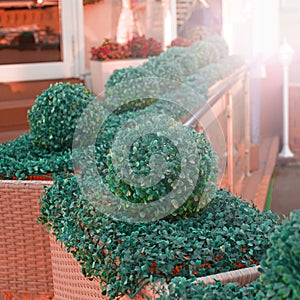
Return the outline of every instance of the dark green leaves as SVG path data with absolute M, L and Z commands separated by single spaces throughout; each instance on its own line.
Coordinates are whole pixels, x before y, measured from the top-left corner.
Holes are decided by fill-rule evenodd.
M 290 219 L 284 219 L 280 225 L 276 227 L 275 231 L 271 236 L 272 245 L 268 250 L 261 263 L 261 273 L 262 271 L 261 281 L 264 288 L 259 292 L 260 299 L 300 299 L 300 210 L 296 210 L 290 214 Z
M 64 151 L 71 148 L 72 144 L 73 136 L 76 125 L 77 119 L 81 114 L 86 106 L 95 98 L 88 89 L 87 89 L 81 84 L 73 84 L 60 82 L 50 86 L 47 90 L 45 90 L 37 97 L 33 106 L 28 112 L 28 117 L 30 124 L 30 134 L 33 138 L 36 145 L 44 148 L 50 151 Z
M 100 278 L 109 284 L 109 294 L 112 299 L 123 294 L 134 294 L 146 279 L 154 278 L 155 280 L 165 278 L 168 282 L 174 277 L 180 276 L 191 280 L 197 276 L 203 276 L 239 268 L 238 263 L 242 262 L 247 266 L 252 266 L 254 261 L 259 261 L 270 244 L 268 237 L 273 230 L 274 225 L 278 222 L 278 217 L 269 211 L 261 212 L 238 198 L 231 196 L 227 191 L 219 190 L 214 200 L 201 212 L 190 218 L 174 222 L 163 220 L 148 223 L 130 224 L 122 222 L 117 222 L 102 214 L 81 196 L 75 177 L 59 179 L 48 191 L 42 202 L 42 222 L 52 227 L 53 232 L 66 247 L 71 249 L 77 260 L 82 261 L 85 273 Z M 256 241 L 260 241 L 260 250 L 254 250 Z M 240 231 L 243 224 L 244 230 Z

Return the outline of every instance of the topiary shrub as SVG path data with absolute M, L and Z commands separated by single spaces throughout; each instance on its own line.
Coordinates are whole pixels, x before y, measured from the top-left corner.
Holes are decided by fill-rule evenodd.
M 110 91 L 115 85 L 120 83 L 124 81 L 128 81 L 139 78 L 140 77 L 144 75 L 139 67 L 129 67 L 127 68 L 119 69 L 114 71 L 113 73 L 109 78 L 105 86 L 105 94 L 106 98 L 110 96 Z
M 55 174 L 67 171 L 73 171 L 73 165 L 71 157 L 71 150 L 69 149 L 63 152 L 51 151 L 36 146 L 32 137 L 28 134 L 24 134 L 12 141 L 4 143 L 0 145 L 0 179 L 26 179 L 33 175 L 42 175 L 50 173 Z
M 215 153 L 205 135 L 198 133 L 191 128 L 184 127 L 181 123 L 161 112 L 157 111 L 156 106 L 151 105 L 145 109 L 124 112 L 119 108 L 108 116 L 100 131 L 97 140 L 91 144 L 96 144 L 96 151 L 89 160 L 87 154 L 77 153 L 75 161 L 80 163 L 76 168 L 85 167 L 82 171 L 85 175 L 94 170 L 89 162 L 95 156 L 99 173 L 105 186 L 112 194 L 121 199 L 123 203 L 155 203 L 142 212 L 146 217 L 141 216 L 140 221 L 149 221 L 149 215 L 153 220 L 170 214 L 169 218 L 178 219 L 188 217 L 198 212 L 210 202 L 216 190 L 217 170 L 217 161 Z M 123 208 L 116 203 L 114 209 L 123 215 Z M 87 117 L 88 124 L 84 123 L 83 129 L 92 124 L 92 119 Z M 82 139 L 76 135 L 75 138 L 80 144 Z M 97 190 L 98 181 L 93 189 L 90 185 L 89 189 Z M 94 178 L 91 173 L 89 178 Z M 86 133 L 81 135 L 86 137 Z
M 118 102 L 126 101 L 130 102 L 139 100 L 144 94 L 144 98 L 154 97 L 158 98 L 163 96 L 168 93 L 167 98 L 183 84 L 181 83 L 185 83 L 202 94 L 203 98 L 206 98 L 207 89 L 218 80 L 225 77 L 242 64 L 242 60 L 236 56 L 231 57 L 227 59 L 228 53 L 228 48 L 224 40 L 220 37 L 216 36 L 201 42 L 196 43 L 191 47 L 187 49 L 182 47 L 171 47 L 165 52 L 156 57 L 149 58 L 149 61 L 138 67 L 134 68 L 130 67 L 125 69 L 117 70 L 111 75 L 106 85 L 105 95 L 107 103 L 115 105 Z M 161 82 L 157 83 L 158 79 Z
M 222 36 L 218 35 L 214 35 L 209 37 L 204 40 L 205 42 L 210 44 L 216 49 L 218 56 L 217 60 L 218 59 L 221 59 L 227 57 L 229 52 L 229 49 L 227 44 L 225 40 Z
M 53 233 L 65 246 L 81 264 L 83 272 L 88 278 L 96 277 L 100 279 L 104 294 L 108 294 L 111 300 L 128 293 L 132 298 L 138 293 L 142 285 L 164 279 L 169 283 L 174 277 L 182 277 L 193 280 L 199 277 L 241 268 L 251 266 L 257 263 L 270 245 L 268 237 L 274 229 L 274 225 L 278 222 L 279 217 L 270 211 L 260 212 L 259 210 L 224 190 L 220 190 L 210 204 L 199 213 L 190 218 L 177 221 L 160 220 L 144 223 L 129 223 L 115 220 L 100 212 L 99 207 L 88 200 L 81 193 L 76 177 L 60 177 L 51 188 L 48 188 L 41 204 L 42 217 L 39 219 L 51 229 Z
M 184 127 L 173 119 L 162 115 L 152 114 L 149 108 L 146 115 L 150 120 L 144 123 L 145 114 L 135 115 L 127 124 L 123 124 L 124 130 L 120 130 L 114 139 L 113 146 L 107 156 L 107 167 L 105 179 L 111 191 L 117 193 L 122 200 L 134 203 L 145 203 L 157 201 L 162 201 L 157 211 L 147 211 L 148 215 L 151 214 L 154 218 L 165 209 L 169 219 L 175 220 L 190 217 L 206 206 L 212 199 L 216 191 L 217 161 L 216 156 L 205 135 L 198 133 L 191 128 Z M 171 201 L 170 210 L 176 210 L 169 215 L 166 201 Z M 189 197 L 183 201 L 185 194 Z
M 278 226 L 276 228 L 270 238 L 272 245 L 267 251 L 261 262 L 261 272 L 262 274 L 260 278 L 263 288 L 258 295 L 260 299 L 300 299 L 300 210 L 296 210 L 291 213 L 289 219 L 284 219 L 282 223 Z
M 186 77 L 184 83 L 185 84 L 198 91 L 202 94 L 207 94 L 207 89 L 217 82 L 217 81 L 222 79 L 229 75 L 244 64 L 244 60 L 239 55 L 233 55 L 219 60 L 218 62 L 205 66 L 199 69 L 195 73 L 191 75 Z M 203 93 L 203 87 L 206 87 L 206 93 Z
M 224 58 L 228 55 L 228 47 L 225 41 L 222 37 L 218 36 L 216 36 L 194 43 L 188 50 L 197 60 L 197 67 L 200 68 L 206 65 L 213 64 L 211 63 L 216 63 L 219 59 Z
M 196 72 L 198 67 L 196 58 L 188 49 L 181 47 L 174 46 L 170 48 L 157 57 L 150 59 L 149 62 L 144 63 L 140 68 L 146 72 L 144 73 L 154 76 L 176 80 L 183 81 L 186 76 Z M 165 67 L 165 71 L 163 70 Z
M 53 151 L 63 151 L 71 148 L 74 130 L 76 126 L 76 121 L 88 104 L 96 98 L 81 84 L 72 84 L 67 82 L 65 83 L 58 83 L 51 85 L 48 89 L 43 91 L 36 99 L 34 104 L 28 113 L 28 117 L 30 124 L 30 134 L 33 138 L 35 144 L 48 150 Z

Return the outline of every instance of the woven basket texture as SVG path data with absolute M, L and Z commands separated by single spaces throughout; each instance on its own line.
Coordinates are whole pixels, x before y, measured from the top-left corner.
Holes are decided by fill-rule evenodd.
M 90 280 L 83 276 L 80 265 L 70 252 L 69 254 L 64 247 L 55 238 L 51 233 L 50 235 L 50 241 L 52 260 L 52 266 L 53 275 L 55 300 L 95 300 L 100 299 L 107 300 L 108 298 L 102 295 L 98 280 L 96 279 Z M 242 285 L 244 285 L 253 281 L 259 277 L 258 266 L 247 268 L 234 271 L 226 272 L 198 278 L 197 281 L 202 281 L 206 284 L 213 284 L 217 279 L 224 283 L 232 282 L 236 282 Z M 142 293 L 152 299 L 156 298 L 151 291 L 150 285 L 143 288 Z M 134 298 L 136 300 L 146 299 L 139 295 Z M 123 296 L 121 300 L 129 300 L 129 296 Z
M 76 260 L 71 253 L 69 253 L 62 247 L 60 242 L 56 241 L 55 237 L 50 233 L 50 239 L 52 262 L 53 277 L 54 289 L 54 294 L 55 300 L 85 300 L 108 299 L 102 295 L 100 286 L 98 281 L 94 280 L 90 280 L 83 276 L 80 264 Z
M 62 247 L 60 242 L 56 241 L 55 237 L 50 233 L 50 241 L 52 261 L 52 267 L 54 287 L 54 296 L 55 300 L 100 300 L 98 299 L 106 300 L 110 298 L 102 295 L 100 284 L 98 279 L 88 280 L 82 273 L 80 264 L 76 260 L 71 253 L 68 253 L 64 247 Z M 142 293 L 148 296 L 152 295 L 150 286 L 147 286 L 142 289 Z M 147 299 L 139 295 L 138 294 L 134 299 L 138 300 Z M 119 300 L 130 300 L 129 296 L 124 296 Z M 156 299 L 153 295 L 151 299 Z
M 44 186 L 48 186 L 53 183 L 49 181 L 28 181 L 6 180 L 0 180 L 0 292 L 4 292 L 12 294 L 19 298 L 25 295 L 34 295 L 34 298 L 42 298 L 46 295 L 53 295 L 53 282 L 51 260 L 49 233 L 47 233 L 44 226 L 37 223 L 37 218 L 40 214 L 38 201 L 41 195 L 44 191 Z

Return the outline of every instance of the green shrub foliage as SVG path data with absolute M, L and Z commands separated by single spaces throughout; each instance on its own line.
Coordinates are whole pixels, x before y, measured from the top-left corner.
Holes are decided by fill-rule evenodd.
M 120 113 L 119 109 L 108 117 L 101 130 L 96 141 L 96 151 L 95 155 L 99 173 L 105 186 L 114 194 L 123 201 L 128 201 L 132 203 L 147 203 L 162 200 L 168 196 L 168 201 L 172 203 L 170 210 L 163 202 L 158 210 L 149 212 L 146 217 L 153 213 L 153 219 L 157 219 L 162 210 L 176 211 L 169 217 L 175 219 L 188 217 L 196 213 L 210 202 L 216 191 L 217 165 L 216 156 L 205 134 L 198 133 L 191 128 L 184 127 L 181 123 L 159 111 L 154 107 L 150 106 L 143 110 L 129 111 Z M 84 166 L 84 175 L 95 169 L 90 165 L 80 161 L 80 165 Z M 90 161 L 85 154 L 80 153 L 77 157 L 86 161 Z M 87 118 L 88 123 L 91 124 L 91 119 Z M 187 199 L 183 198 L 187 194 Z
M 259 299 L 300 299 L 300 210 L 296 210 L 291 213 L 289 219 L 284 219 L 282 223 L 278 226 L 276 228 L 270 238 L 272 245 L 268 250 L 261 262 L 261 281 L 263 288 L 259 294 Z
M 173 207 L 177 209 L 169 218 L 173 219 L 189 217 L 196 213 L 208 204 L 211 200 L 215 192 L 215 188 L 217 168 L 216 169 L 217 162 L 216 157 L 205 135 L 184 127 L 173 119 L 165 120 L 166 115 L 160 115 L 150 114 L 150 109 L 148 109 L 147 114 L 152 122 L 146 123 L 145 128 L 141 128 L 143 114 L 140 119 L 136 114 L 134 118 L 140 128 L 138 129 L 144 132 L 151 127 L 151 133 L 141 135 L 136 139 L 136 130 L 128 130 L 114 139 L 115 151 L 110 150 L 107 156 L 107 166 L 105 179 L 111 191 L 115 193 L 124 200 L 136 203 L 144 203 L 156 201 L 163 198 L 171 193 L 174 193 L 171 199 Z M 160 175 L 161 180 L 156 183 L 157 171 L 162 165 L 151 166 L 151 159 L 155 156 L 161 157 L 161 164 L 165 163 L 163 174 Z M 121 172 L 127 166 L 130 171 L 126 176 L 126 182 L 119 178 L 119 174 L 116 170 L 116 163 L 123 166 Z M 146 178 L 150 182 L 150 186 L 129 184 L 128 181 L 133 182 L 135 177 Z M 182 199 L 187 192 L 189 187 L 191 192 L 188 199 L 182 206 L 178 203 L 178 199 Z M 195 166 L 197 173 L 193 173 L 188 166 L 184 166 L 183 161 L 188 160 L 189 165 Z M 102 143 L 109 144 L 111 140 L 107 141 L 100 137 Z M 164 209 L 164 204 L 161 203 L 160 211 Z M 188 139 L 192 139 L 195 144 L 190 143 Z M 184 146 L 185 151 L 178 150 Z M 151 174 L 151 168 L 154 168 L 154 173 Z M 127 149 L 127 144 L 130 144 L 130 149 Z M 171 135 L 173 139 L 166 137 Z M 128 142 L 134 140 L 133 144 Z M 154 217 L 157 212 L 153 212 Z M 133 126 L 137 126 L 135 122 Z
M 118 94 L 127 99 L 132 98 L 134 93 L 136 96 L 136 88 L 146 93 L 150 90 L 152 93 L 155 88 L 152 84 L 151 88 L 147 88 L 146 82 L 142 87 L 140 83 L 136 85 L 137 79 L 142 77 L 144 81 L 148 81 L 152 77 L 171 80 L 174 81 L 172 88 L 177 88 L 175 81 L 179 86 L 185 81 L 186 77 L 195 73 L 201 68 L 205 66 L 216 62 L 227 57 L 228 55 L 228 47 L 224 39 L 218 36 L 215 36 L 203 41 L 197 42 L 189 48 L 179 47 L 175 46 L 170 48 L 165 52 L 156 57 L 151 57 L 148 62 L 145 63 L 141 66 L 134 68 L 128 68 L 120 70 L 116 70 L 110 77 L 106 85 L 105 95 L 107 99 L 116 97 L 116 90 L 115 86 L 119 84 Z M 170 88 L 167 80 L 166 82 L 166 87 L 161 87 L 166 91 Z
M 55 174 L 65 171 L 72 171 L 73 167 L 70 150 L 59 152 L 53 152 L 36 146 L 31 136 L 27 134 L 23 134 L 18 138 L 10 142 L 7 142 L 0 145 L 0 179 L 7 179 L 15 178 L 20 179 L 26 179 L 30 175 L 41 175 L 50 173 Z
M 178 112 L 179 106 L 174 110 L 171 106 L 175 98 L 177 104 L 181 105 L 184 109 L 201 107 L 208 97 L 208 88 L 220 80 L 231 74 L 235 70 L 243 65 L 244 61 L 240 56 L 230 56 L 222 59 L 217 62 L 201 68 L 189 76 L 185 76 L 183 81 L 165 80 L 159 77 L 152 77 L 148 74 L 148 78 L 141 67 L 118 70 L 111 76 L 106 89 L 106 102 L 114 107 L 118 107 L 121 103 L 127 109 L 135 109 L 135 107 L 143 108 L 155 103 L 158 98 L 169 101 L 169 103 L 163 101 L 153 105 L 157 107 L 160 106 L 162 110 L 171 113 L 177 120 L 183 116 L 181 112 L 175 117 L 175 112 Z M 119 78 L 119 83 L 116 82 Z
M 159 220 L 154 222 L 131 224 L 113 220 L 106 215 L 99 213 L 97 206 L 93 205 L 82 196 L 75 177 L 59 178 L 53 186 L 49 188 L 41 203 L 41 221 L 53 230 L 53 234 L 57 237 L 82 265 L 83 274 L 90 278 L 95 277 L 102 279 L 103 293 L 107 293 L 112 300 L 124 294 L 129 294 L 133 297 L 138 292 L 141 285 L 164 278 L 168 281 L 175 277 L 183 277 L 188 279 L 236 269 L 257 263 L 270 245 L 268 238 L 278 220 L 278 216 L 269 211 L 261 212 L 254 207 L 236 197 L 231 196 L 227 191 L 220 190 L 212 202 L 201 212 L 190 218 L 177 221 Z
M 191 50 L 178 47 L 171 48 L 159 56 L 151 59 L 148 67 L 128 68 L 115 71 L 109 80 L 106 87 L 106 103 L 117 109 L 119 114 L 128 111 L 134 111 L 144 109 L 151 106 L 150 111 L 159 113 L 164 112 L 177 120 L 190 113 L 186 108 L 191 106 L 186 105 L 192 98 L 181 85 L 186 85 L 197 91 L 201 101 L 207 99 L 207 93 L 208 87 L 229 74 L 242 63 L 239 58 L 227 58 L 228 48 L 220 36 L 199 42 L 200 46 L 196 44 Z M 66 170 L 70 170 L 70 156 L 68 152 L 71 146 L 76 121 L 89 102 L 95 99 L 88 90 L 79 84 L 57 83 L 38 96 L 35 104 L 28 113 L 31 128 L 30 137 L 26 136 L 1 146 L 0 163 L 2 178 L 24 178 L 29 175 L 35 175 Z M 198 68 L 218 58 L 222 60 L 203 68 Z M 160 80 L 163 76 L 173 79 L 180 79 L 182 82 Z M 145 76 L 159 76 L 153 81 L 144 80 Z M 198 58 L 192 53 L 199 49 Z M 156 65 L 160 60 L 161 66 L 156 71 Z M 205 51 L 211 47 L 215 47 L 215 51 Z M 25 158 L 25 153 L 30 153 L 27 162 Z M 171 102 L 174 97 L 178 100 L 175 104 Z M 205 60 L 205 55 L 214 57 Z M 205 63 L 196 60 L 202 57 Z M 156 101 L 161 97 L 164 101 Z M 178 106 L 179 101 L 182 109 Z M 175 59 L 176 64 L 172 63 Z
M 43 91 L 36 99 L 34 104 L 28 114 L 28 118 L 30 122 L 30 134 L 34 139 L 36 145 L 52 151 L 63 151 L 71 148 L 75 128 L 77 119 L 81 114 L 88 103 L 94 99 L 90 91 L 81 84 L 72 84 L 68 83 L 58 83 L 51 85 L 48 89 Z
M 222 37 L 216 36 L 195 43 L 189 48 L 189 52 L 196 57 L 197 61 L 197 67 L 200 68 L 207 65 L 214 63 L 215 63 L 219 60 L 228 56 L 228 47 L 225 41 Z

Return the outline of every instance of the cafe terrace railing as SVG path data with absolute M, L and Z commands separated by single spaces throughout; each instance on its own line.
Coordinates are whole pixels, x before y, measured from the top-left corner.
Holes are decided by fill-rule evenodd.
M 209 98 L 206 105 L 202 107 L 185 120 L 184 125 L 189 126 L 193 124 L 198 131 L 205 130 L 206 133 L 218 155 L 220 172 L 219 179 L 220 187 L 226 188 L 234 194 L 239 195 L 242 191 L 244 180 L 250 173 L 250 151 L 251 147 L 250 132 L 249 76 L 248 67 L 244 66 L 223 80 L 218 82 L 209 89 Z

